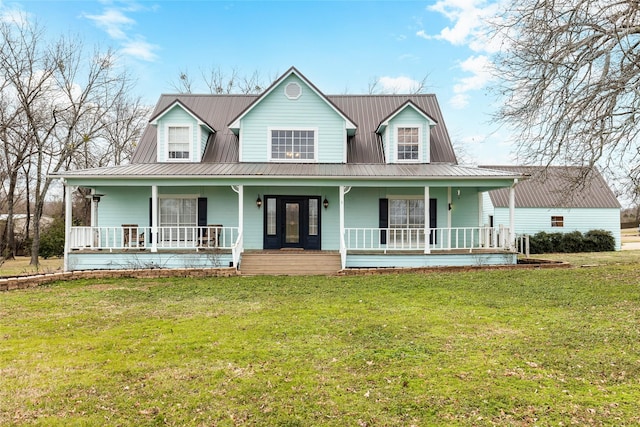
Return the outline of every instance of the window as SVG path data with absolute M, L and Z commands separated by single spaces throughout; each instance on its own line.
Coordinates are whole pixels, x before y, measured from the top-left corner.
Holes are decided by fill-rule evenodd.
M 563 227 L 564 225 L 564 217 L 562 216 L 552 216 L 551 219 L 551 226 L 554 227 Z
M 318 211 L 319 199 L 311 198 L 308 202 L 308 215 L 309 213 L 308 234 L 311 236 L 318 236 Z
M 414 245 L 419 242 L 424 243 L 425 207 L 423 199 L 391 199 L 389 202 L 389 214 L 390 244 L 401 245 Z
M 161 198 L 159 201 L 159 224 L 161 228 L 160 233 L 160 241 L 190 241 L 195 240 L 197 229 L 197 198 Z
M 190 127 L 186 126 L 167 126 L 168 159 L 177 160 L 190 160 Z
M 298 161 L 315 160 L 315 130 L 271 130 L 271 160 L 277 160 Z
M 420 158 L 420 127 L 397 127 L 397 161 L 418 161 Z

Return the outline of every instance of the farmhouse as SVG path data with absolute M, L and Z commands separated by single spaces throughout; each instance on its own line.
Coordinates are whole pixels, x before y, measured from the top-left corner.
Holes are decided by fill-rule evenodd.
M 511 217 L 490 227 L 484 225 L 482 193 L 504 187 L 513 197 L 514 187 L 523 176 L 520 172 L 459 166 L 435 95 L 325 95 L 293 66 L 260 95 L 162 95 L 129 165 L 57 173 L 69 190 L 78 186 L 91 189 L 94 205 L 91 226 L 72 227 L 70 199 L 66 203 L 65 270 L 152 267 L 164 268 L 234 266 L 243 273 L 322 273 L 357 267 L 413 267 L 443 265 L 515 264 L 513 208 Z
M 501 170 L 530 176 L 515 188 L 515 233 L 520 234 L 534 234 L 541 231 L 549 233 L 579 231 L 583 233 L 597 229 L 611 232 L 615 239 L 617 251 L 621 249 L 620 214 L 620 204 L 601 174 L 595 169 L 561 166 L 540 167 L 524 166 L 480 166 L 494 170 Z M 509 217 L 509 193 L 506 189 L 491 190 L 484 194 L 484 223 L 489 225 L 506 221 Z

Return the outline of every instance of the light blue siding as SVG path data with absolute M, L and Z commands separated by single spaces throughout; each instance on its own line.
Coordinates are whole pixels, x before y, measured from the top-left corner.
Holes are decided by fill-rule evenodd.
M 150 207 L 151 187 L 99 187 L 96 192 L 106 195 L 99 202 L 98 225 L 102 227 L 118 227 L 124 224 L 137 224 L 141 227 L 150 226 L 149 220 L 150 216 L 149 211 Z M 237 194 L 228 186 L 221 187 L 160 187 L 158 191 L 159 197 L 168 195 L 202 197 L 207 198 L 207 224 L 213 224 L 231 227 L 238 227 L 238 201 Z
M 552 233 L 556 232 L 565 233 L 576 231 L 585 232 L 596 229 L 602 229 L 611 232 L 616 241 L 616 250 L 621 249 L 620 216 L 620 209 L 575 208 L 571 209 L 549 208 L 516 208 L 515 213 L 515 232 L 522 234 L 534 234 L 541 231 Z M 508 227 L 509 221 L 509 208 L 495 208 L 494 221 L 495 226 L 502 224 Z M 564 227 L 551 227 L 551 216 L 564 216 Z
M 250 111 L 241 120 L 241 162 L 265 162 L 269 160 L 270 155 L 268 151 L 270 140 L 269 129 L 285 130 L 290 129 L 301 129 L 316 130 L 316 157 L 315 161 L 323 163 L 346 163 L 346 124 L 344 119 L 296 75 L 292 74 L 276 87 Z M 302 95 L 297 99 L 293 100 L 286 97 L 284 91 L 287 84 L 296 81 L 302 88 Z
M 211 268 L 228 267 L 232 261 L 231 253 L 198 252 L 188 253 L 155 253 L 136 251 L 122 252 L 118 253 L 86 251 L 74 251 L 69 254 L 69 270 L 131 269 L 154 268 Z
M 351 268 L 394 268 L 452 266 L 475 266 L 498 265 L 511 265 L 517 263 L 517 255 L 511 253 L 495 254 L 473 253 L 466 253 L 464 254 L 383 254 L 378 255 L 366 254 L 359 255 L 353 254 L 347 255 L 346 267 Z
M 167 148 L 167 143 L 166 126 L 170 125 L 181 126 L 191 126 L 191 143 L 190 145 L 191 157 L 190 161 L 199 161 L 202 153 L 202 142 L 198 124 L 194 117 L 179 106 L 174 106 L 171 110 L 167 112 L 158 120 L 157 127 L 157 158 L 159 162 L 175 161 L 166 158 Z M 204 142 L 206 143 L 206 138 Z
M 494 215 L 495 211 L 488 192 L 483 192 L 482 196 L 483 198 L 482 206 L 483 212 L 482 218 L 483 224 L 488 226 L 490 223 L 490 216 Z
M 411 127 L 420 126 L 421 134 L 421 158 L 416 162 L 421 163 L 430 163 L 430 127 L 428 121 L 419 113 L 411 107 L 407 107 L 390 120 L 388 125 L 384 133 L 385 147 L 385 155 L 388 163 L 393 163 L 397 162 L 397 144 L 396 146 L 397 136 L 396 131 L 397 127 Z

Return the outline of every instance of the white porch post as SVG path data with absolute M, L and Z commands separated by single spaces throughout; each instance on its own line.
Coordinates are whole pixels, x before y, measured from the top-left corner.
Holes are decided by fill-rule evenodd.
M 240 239 L 239 243 L 241 248 L 244 248 L 243 220 L 244 216 L 244 185 L 237 185 L 238 192 L 237 190 L 238 198 L 238 216 L 239 214 L 238 223 L 238 227 Z
M 63 269 L 65 272 L 69 271 L 69 258 L 68 260 L 71 245 L 70 244 L 71 233 L 72 215 L 72 188 L 67 184 L 65 180 L 62 180 L 64 186 L 65 202 L 65 235 L 64 248 Z
M 515 241 L 515 187 L 518 183 L 518 179 L 514 179 L 514 184 L 510 187 L 509 196 L 509 231 L 510 233 L 508 245 L 509 249 L 513 249 L 513 245 Z
M 452 222 L 451 217 L 452 219 L 452 204 L 451 187 L 448 187 L 447 196 L 447 234 L 446 232 L 447 238 L 447 243 L 446 248 L 450 250 L 451 244 L 451 237 L 452 229 L 451 231 Z
M 430 254 L 430 235 L 431 237 L 430 228 L 430 187 L 426 186 L 424 188 L 424 210 L 425 208 L 424 215 L 425 220 L 424 231 L 425 240 L 424 247 L 424 254 Z
M 344 203 L 345 187 L 341 185 L 339 188 L 339 238 L 340 252 L 342 253 L 345 249 L 344 235 L 345 231 Z M 342 268 L 344 269 L 345 267 L 343 264 Z
M 157 245 L 159 237 L 158 232 L 158 189 L 157 185 L 152 185 L 152 198 L 151 207 L 152 211 L 151 218 L 151 252 L 157 252 Z

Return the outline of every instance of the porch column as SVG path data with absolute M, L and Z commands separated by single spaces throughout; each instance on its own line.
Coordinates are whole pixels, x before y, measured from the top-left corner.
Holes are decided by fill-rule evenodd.
M 152 211 L 151 218 L 151 252 L 157 252 L 157 242 L 159 237 L 158 232 L 158 189 L 157 185 L 152 185 L 152 198 L 151 207 Z
M 344 237 L 345 229 L 344 202 L 345 188 L 342 184 L 339 188 L 339 240 L 341 254 L 345 247 Z
M 447 234 L 446 232 L 447 238 L 447 243 L 446 248 L 450 250 L 451 244 L 451 238 L 452 232 L 451 228 L 452 220 L 451 222 L 452 214 L 452 210 L 453 206 L 452 204 L 451 187 L 448 187 L 447 196 Z
M 65 272 L 69 271 L 69 258 L 71 233 L 72 215 L 72 187 L 68 185 L 64 179 L 62 181 L 64 187 L 65 207 L 65 235 L 64 246 L 63 265 L 63 269 Z
M 425 221 L 424 230 L 425 242 L 424 253 L 429 255 L 430 251 L 430 238 L 431 234 L 430 229 L 430 187 L 426 186 L 424 188 L 424 215 Z
M 241 248 L 244 248 L 243 222 L 244 214 L 244 185 L 237 185 L 238 203 L 238 216 L 239 214 L 238 223 L 238 228 L 240 240 L 239 244 Z
M 91 195 L 89 199 L 91 204 L 90 217 L 90 226 L 93 227 L 97 227 L 98 225 L 96 219 L 97 207 L 97 203 L 94 201 L 92 196 L 95 194 L 95 189 L 91 189 Z
M 515 187 L 518 183 L 518 179 L 514 179 L 514 182 L 509 191 L 509 224 L 510 238 L 508 244 L 509 249 L 512 249 L 515 241 Z

